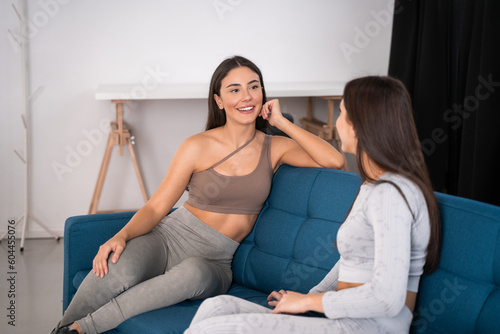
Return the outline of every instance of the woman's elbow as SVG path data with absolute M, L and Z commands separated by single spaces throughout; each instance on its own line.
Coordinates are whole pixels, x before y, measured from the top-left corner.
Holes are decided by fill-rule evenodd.
M 382 307 L 384 311 L 384 316 L 387 317 L 396 317 L 401 311 L 405 305 L 405 296 L 401 295 L 403 296 L 398 296 L 395 298 L 387 299 L 383 301 L 382 302 Z
M 338 155 L 335 154 L 330 157 L 323 163 L 325 164 L 321 166 L 324 168 L 335 169 L 341 169 L 343 168 L 345 164 L 345 160 L 343 156 L 339 153 Z

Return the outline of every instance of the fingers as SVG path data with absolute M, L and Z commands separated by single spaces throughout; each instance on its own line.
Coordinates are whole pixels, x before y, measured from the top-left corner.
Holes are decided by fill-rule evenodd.
M 120 236 L 115 236 L 104 244 L 100 246 L 99 250 L 95 257 L 93 261 L 93 272 L 99 277 L 104 277 L 108 272 L 108 259 L 110 255 L 112 255 L 111 262 L 116 264 L 126 245 L 126 241 Z
M 260 116 L 264 119 L 267 119 L 269 115 L 270 112 L 269 105 L 270 107 L 269 102 L 265 104 L 264 104 L 261 110 Z
M 273 291 L 267 298 L 268 301 L 270 301 L 274 299 L 279 300 L 281 299 L 281 294 L 280 296 L 279 292 Z
M 278 291 L 280 292 L 273 291 L 267 298 L 268 301 L 271 301 L 272 299 L 281 300 L 282 296 L 282 295 L 286 294 L 286 291 L 282 290 Z
M 112 257 L 112 263 L 116 263 L 118 260 L 120 256 L 124 249 L 125 248 L 121 246 L 117 246 L 115 251 Z
M 267 297 L 268 303 L 271 306 L 276 307 L 279 303 L 283 297 L 287 292 L 285 290 L 281 290 L 278 292 L 274 291 Z
M 275 300 L 273 301 L 269 301 L 268 304 L 269 306 L 276 307 L 279 303 L 280 302 Z
M 282 313 L 282 309 L 281 304 L 283 299 L 283 295 L 287 293 L 282 290 L 279 292 L 282 293 L 281 296 L 280 300 L 279 301 L 275 301 L 275 306 L 274 304 L 275 309 L 273 310 L 272 311 L 273 314 L 277 314 Z M 283 294 L 282 292 L 284 292 L 285 293 Z
M 107 260 L 108 256 L 111 251 L 110 247 L 106 245 L 102 245 L 99 249 L 99 250 L 93 261 L 93 270 L 97 277 L 103 277 L 108 273 Z
M 280 292 L 282 296 L 281 300 L 276 302 L 276 306 L 272 312 L 274 314 L 278 314 L 282 313 L 287 314 L 294 314 L 303 313 L 308 310 L 304 310 L 303 304 L 301 300 L 302 294 L 291 291 L 285 291 L 281 290 Z
M 265 119 L 269 119 L 274 111 L 279 111 L 280 109 L 279 104 L 279 100 L 275 99 L 274 99 L 267 102 L 263 105 L 262 110 L 260 116 L 261 116 Z

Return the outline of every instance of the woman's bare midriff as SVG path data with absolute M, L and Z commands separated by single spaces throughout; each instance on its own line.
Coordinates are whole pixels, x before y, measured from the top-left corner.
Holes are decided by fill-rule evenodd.
M 405 303 L 409 310 L 413 313 L 416 301 L 417 293 L 409 291 L 407 291 L 407 294 Z M 339 291 L 345 289 L 357 287 L 362 285 L 365 283 L 352 283 L 339 281 L 337 285 L 337 291 Z
M 259 214 L 248 215 L 240 214 L 230 214 L 211 212 L 199 209 L 187 203 L 184 203 L 184 207 L 200 220 L 209 226 L 237 242 L 241 242 L 251 231 Z

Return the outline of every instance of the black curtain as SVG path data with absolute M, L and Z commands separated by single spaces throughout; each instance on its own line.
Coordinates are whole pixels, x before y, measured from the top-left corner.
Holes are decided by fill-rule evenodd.
M 500 78 L 500 0 L 402 0 L 395 3 L 393 30 L 389 69 L 389 75 L 402 79 L 412 96 L 416 122 L 422 148 L 435 190 L 500 205 L 500 128 Z

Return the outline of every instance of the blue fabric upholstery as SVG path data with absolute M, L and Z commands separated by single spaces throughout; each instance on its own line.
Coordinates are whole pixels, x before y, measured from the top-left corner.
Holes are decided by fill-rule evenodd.
M 490 205 L 457 197 L 436 193 L 443 224 L 443 237 L 441 258 L 438 270 L 430 276 L 424 275 L 421 282 L 416 311 L 412 329 L 412 333 L 500 333 L 500 207 Z
M 64 239 L 64 243 L 63 304 L 63 310 L 66 309 L 74 295 L 79 284 L 92 267 L 92 261 L 100 246 L 120 230 L 130 219 L 135 212 L 126 212 L 124 213 L 101 214 L 78 216 L 68 218 L 65 224 Z M 74 286 L 75 275 L 77 278 L 78 285 Z
M 252 232 L 241 244 L 235 255 L 233 263 L 234 281 L 228 294 L 241 297 L 266 306 L 266 297 L 270 291 L 281 288 L 305 292 L 320 281 L 338 259 L 338 254 L 334 245 L 338 228 L 343 221 L 359 189 L 360 179 L 358 175 L 341 171 L 313 168 L 298 168 L 283 165 L 275 175 L 271 192 Z M 438 270 L 433 274 L 422 279 L 412 333 L 494 333 L 500 326 L 500 208 L 469 200 L 437 193 L 438 202 L 443 218 L 443 243 L 442 260 Z M 133 212 L 72 217 L 67 220 L 65 228 L 65 252 L 63 310 L 67 307 L 77 288 L 91 267 L 92 260 L 99 246 L 120 229 L 133 216 Z M 186 301 L 177 305 L 139 315 L 126 321 L 110 333 L 182 333 L 189 324 L 201 301 Z
M 338 260 L 339 255 L 334 246 L 337 231 L 352 203 L 359 189 L 360 179 L 358 175 L 344 172 L 320 169 L 293 168 L 285 165 L 276 174 L 271 193 L 257 221 L 253 232 L 243 241 L 235 255 L 233 263 L 234 282 L 266 293 L 278 289 L 284 289 L 305 292 L 320 281 Z

